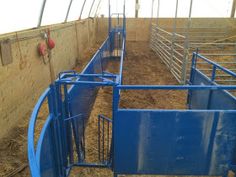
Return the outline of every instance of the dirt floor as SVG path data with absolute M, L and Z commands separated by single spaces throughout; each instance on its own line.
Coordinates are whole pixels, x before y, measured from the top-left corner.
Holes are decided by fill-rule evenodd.
M 127 56 L 124 63 L 123 76 L 124 81 L 123 84 L 128 84 L 165 85 L 178 84 L 174 77 L 170 74 L 165 65 L 155 54 L 154 52 L 149 49 L 148 43 L 138 42 L 127 42 Z M 18 126 L 8 134 L 10 135 L 0 142 L 0 176 L 29 176 L 29 170 L 27 160 L 27 131 L 29 118 L 31 113 L 27 113 L 25 121 L 24 119 Z M 121 95 L 121 100 L 120 107 L 127 108 L 145 108 L 168 109 L 185 109 L 186 97 L 186 92 L 180 91 L 123 91 Z M 100 89 L 92 112 L 88 124 L 86 131 L 86 152 L 87 156 L 86 160 L 89 162 L 96 161 L 97 159 L 97 115 L 102 114 L 111 118 L 112 114 L 112 88 L 103 88 Z M 91 176 L 98 177 L 107 177 L 112 176 L 111 170 L 90 168 L 84 169 L 77 168 L 72 171 L 71 176 L 76 176 L 87 177 Z M 114 72 L 118 70 L 114 63 L 107 67 L 109 72 Z M 87 61 L 78 63 L 78 68 L 75 69 L 80 72 L 87 62 Z M 97 50 L 95 48 L 88 52 L 88 58 Z M 43 117 L 39 123 L 44 121 Z M 45 116 L 45 112 L 41 114 Z
M 25 119 L 24 119 L 19 122 L 18 126 L 14 128 L 11 132 L 9 132 L 8 136 L 1 140 L 0 143 L 0 177 L 12 177 L 10 176 L 19 177 L 26 177 L 30 176 L 30 175 L 27 156 L 27 139 L 28 125 L 31 114 L 31 112 L 29 112 L 25 115 Z M 39 113 L 38 118 L 36 123 L 35 138 L 36 139 L 38 138 L 42 127 L 48 114 L 47 103 L 45 102 L 42 107 L 40 112 Z M 79 73 L 85 67 L 89 60 L 99 47 L 99 44 L 96 44 L 95 46 L 91 48 L 85 53 L 84 58 L 87 58 L 86 59 L 78 61 L 76 69 Z M 35 105 L 31 105 L 32 108 Z
M 154 52 L 149 49 L 148 43 L 138 42 L 127 42 L 127 56 L 124 63 L 123 74 L 123 84 L 128 84 L 132 85 L 136 84 L 151 85 L 171 85 L 171 84 L 175 85 L 179 84 L 177 82 L 167 69 L 160 59 L 158 59 Z M 121 95 L 121 100 L 120 107 L 125 108 L 145 108 L 168 109 L 186 109 L 186 92 L 180 91 L 124 91 Z M 110 118 L 112 117 L 112 88 L 107 87 L 99 90 L 93 110 L 90 117 L 86 131 L 86 153 L 88 157 L 86 158 L 87 162 L 96 162 L 98 156 L 97 147 L 98 147 L 97 143 L 98 139 L 97 136 L 98 132 L 97 127 L 97 115 L 102 114 Z M 111 170 L 101 169 L 86 168 L 82 169 L 78 168 L 74 168 L 71 173 L 71 176 L 75 177 L 76 176 L 86 177 L 90 176 L 99 177 L 113 177 Z M 117 72 L 118 68 L 117 65 L 111 63 L 107 70 L 110 72 Z

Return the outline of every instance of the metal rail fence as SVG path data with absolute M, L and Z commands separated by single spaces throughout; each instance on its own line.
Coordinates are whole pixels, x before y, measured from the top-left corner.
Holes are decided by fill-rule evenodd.
M 182 35 L 176 33 L 172 33 L 165 30 L 159 27 L 155 24 L 152 24 L 152 26 L 150 44 L 151 49 L 155 51 L 166 65 L 177 80 L 177 81 L 181 83 L 186 80 L 186 75 L 183 73 L 186 73 L 185 68 L 186 70 L 186 63 L 187 51 L 185 45 L 186 37 Z M 182 41 L 180 42 L 174 42 L 176 41 Z
M 188 32 L 184 32 L 184 28 L 176 28 L 175 31 L 177 32 L 170 32 L 170 28 L 166 27 L 162 28 L 156 24 L 152 23 L 151 29 L 150 48 L 157 53 L 157 54 L 161 59 L 167 66 L 179 83 L 184 84 L 189 77 L 190 70 L 191 56 L 194 51 L 198 50 L 198 52 L 205 56 L 209 56 L 212 60 L 233 71 L 236 71 L 236 41 L 227 38 L 228 31 L 223 29 L 198 27 L 196 28 L 189 28 Z M 236 79 L 219 71 L 218 70 L 215 81 L 219 84 L 236 84 Z M 209 75 L 212 69 L 208 67 L 204 61 L 199 63 L 199 68 L 204 74 Z

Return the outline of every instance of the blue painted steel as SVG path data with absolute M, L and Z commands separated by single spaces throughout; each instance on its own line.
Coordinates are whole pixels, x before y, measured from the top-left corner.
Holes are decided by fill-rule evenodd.
M 151 174 L 174 175 L 225 175 L 229 169 L 236 169 L 236 99 L 228 90 L 236 90 L 236 85 L 218 85 L 214 82 L 216 75 L 216 70 L 220 70 L 236 78 L 236 74 L 199 54 L 193 53 L 189 85 L 122 85 L 122 75 L 126 44 L 126 19 L 124 13 L 122 25 L 120 22 L 121 14 L 110 14 L 110 2 L 109 5 L 109 33 L 108 37 L 81 73 L 77 75 L 76 71 L 66 71 L 59 74 L 59 78 L 43 94 L 36 105 L 32 114 L 28 132 L 28 155 L 31 173 L 33 177 L 48 176 L 59 176 L 64 177 L 69 175 L 71 168 L 76 166 L 85 167 L 112 168 L 115 177 L 119 174 Z M 156 110 L 134 109 L 119 109 L 120 90 L 138 90 L 188 90 L 188 110 Z M 85 161 L 85 128 L 100 86 L 113 86 L 113 108 L 112 134 L 111 145 L 109 138 L 109 131 L 111 120 L 99 114 L 98 130 L 102 130 L 102 136 L 98 135 L 98 149 L 99 163 L 89 163 Z M 48 100 L 49 114 L 41 132 L 35 149 L 34 145 L 34 134 L 35 124 L 40 108 L 47 98 Z M 212 74 L 209 78 L 196 68 L 198 60 L 202 60 L 212 66 Z M 119 73 L 109 73 L 105 71 L 109 61 L 118 58 L 120 62 Z M 112 15 L 117 15 L 118 24 L 114 28 L 112 21 Z M 75 143 L 77 153 L 75 156 L 73 143 Z M 105 121 L 109 130 L 105 132 Z M 118 54 L 114 55 L 114 51 L 119 50 Z M 107 132 L 108 139 L 103 138 Z M 107 146 L 107 152 L 104 151 Z
M 41 96 L 38 101 L 34 108 L 33 113 L 32 113 L 29 125 L 28 132 L 28 157 L 30 169 L 31 170 L 31 174 L 36 177 L 40 177 L 40 175 L 39 164 L 37 162 L 35 150 L 34 143 L 34 134 L 35 126 L 36 122 L 40 107 L 41 107 L 44 101 L 47 97 L 49 93 L 49 87 Z
M 113 150 L 113 170 L 115 175 L 120 174 L 148 174 L 171 175 L 226 175 L 228 171 L 236 161 L 235 151 L 236 145 L 236 133 L 235 129 L 236 123 L 236 98 L 225 90 L 236 90 L 236 85 L 217 85 L 214 81 L 216 68 L 235 77 L 236 74 L 207 59 L 202 56 L 195 53 L 193 57 L 190 81 L 191 85 L 178 86 L 172 85 L 119 85 L 114 88 L 113 97 L 113 141 L 114 145 Z M 119 109 L 120 90 L 189 90 L 188 101 L 189 107 L 193 110 L 167 110 L 125 109 Z M 208 78 L 196 68 L 197 59 L 201 59 L 213 66 L 212 78 Z
M 191 110 L 192 109 L 213 109 L 217 110 L 221 109 L 223 110 L 236 109 L 236 100 L 234 96 L 229 93 L 229 92 L 222 89 L 221 90 L 217 89 L 218 90 L 192 90 L 191 93 L 191 100 L 189 104 Z M 211 79 L 207 77 L 202 73 L 198 70 L 196 69 L 194 72 L 194 76 L 191 81 L 193 85 L 203 85 L 220 86 L 211 81 Z M 229 88 L 229 86 L 225 87 L 226 86 L 222 86 L 222 87 Z M 235 86 L 230 86 L 232 88 Z M 218 98 L 220 97 L 221 99 Z
M 110 56 L 110 39 L 114 34 L 123 31 L 117 31 L 112 29 L 110 35 L 96 53 L 81 73 L 79 75 L 74 71 L 66 71 L 59 74 L 59 78 L 55 82 L 55 83 L 40 99 L 33 112 L 31 122 L 29 129 L 29 148 L 29 156 L 32 176 L 68 176 L 72 167 L 74 166 L 109 167 L 111 160 L 110 161 L 111 156 L 106 153 L 109 161 L 105 163 L 90 163 L 84 162 L 85 156 L 85 138 L 84 134 L 87 121 L 96 98 L 99 86 L 113 86 L 121 82 L 120 74 L 109 73 L 105 71 L 107 65 L 112 56 Z M 40 136 L 36 150 L 36 152 L 32 151 L 34 147 L 32 138 L 34 138 L 34 123 L 37 118 L 37 111 L 39 111 L 40 107 L 48 96 L 50 94 L 49 105 L 50 115 L 45 124 Z M 124 51 L 125 41 L 123 41 L 121 48 L 118 50 L 121 50 L 120 63 L 123 63 L 125 53 Z M 74 158 L 73 142 L 75 143 L 77 154 L 77 159 Z M 121 32 L 122 39 L 125 40 L 125 35 Z M 45 154 L 49 153 L 51 154 L 45 158 Z M 107 145 L 109 148 L 109 139 Z M 122 70 L 122 66 L 120 66 L 120 70 Z M 107 120 L 104 117 L 103 120 Z
M 108 168 L 111 164 L 110 146 L 111 145 L 110 138 L 110 130 L 112 122 L 112 119 L 109 118 L 104 116 L 105 115 L 98 115 L 98 159 L 101 164 L 106 164 Z
M 116 88 L 122 90 L 157 90 L 234 90 L 236 89 L 236 85 L 201 85 L 117 85 Z
M 67 94 L 65 91 L 64 95 L 66 95 L 67 99 L 65 99 L 64 104 L 67 105 L 67 114 L 61 119 L 67 120 L 73 117 L 72 121 L 68 122 L 69 125 L 66 131 L 66 134 L 71 134 L 70 130 L 70 127 L 73 127 L 74 141 L 76 143 L 78 158 L 77 162 L 83 162 L 85 157 L 84 142 L 84 127 L 86 124 L 90 115 L 93 105 L 95 101 L 98 89 L 98 86 L 112 86 L 116 84 L 117 79 L 117 75 L 106 73 L 104 73 L 108 59 L 105 64 L 103 61 L 103 56 L 102 58 L 103 53 L 107 53 L 109 50 L 109 37 L 107 39 L 85 68 L 80 74 L 76 74 L 72 72 L 70 72 L 63 74 L 62 72 L 60 79 L 55 82 L 59 85 L 68 84 L 72 85 Z M 64 144 L 71 146 L 70 145 L 72 141 L 68 143 L 68 139 L 66 137 Z M 72 156 L 72 154 L 68 152 L 69 155 Z M 69 137 L 71 140 L 71 135 Z
M 197 60 L 195 61 L 196 63 L 198 59 L 199 61 L 199 59 L 204 61 L 213 66 L 214 66 L 218 69 L 234 77 L 236 77 L 236 73 L 235 73 L 232 71 L 228 69 L 223 67 L 223 66 L 220 65 L 215 62 L 214 62 L 203 56 L 202 55 L 195 52 L 193 53 L 193 57 L 194 55 L 193 60 Z M 193 67 L 196 68 L 196 65 Z
M 60 157 L 57 150 L 57 131 L 56 133 L 54 118 L 55 120 L 55 115 L 52 109 L 54 107 L 53 88 L 51 87 L 47 89 L 46 90 L 39 99 L 35 107 L 31 116 L 28 132 L 28 157 L 31 174 L 31 175 L 36 177 L 45 176 L 60 176 L 63 174 L 60 163 Z M 48 105 L 50 112 L 50 113 L 44 125 L 39 137 L 37 144 L 37 148 L 35 148 L 34 144 L 35 140 L 34 135 L 34 131 L 38 114 L 42 105 L 47 103 L 44 102 L 48 99 Z
M 119 109 L 116 113 L 113 126 L 114 128 L 114 172 L 118 174 L 149 174 L 172 175 L 224 175 L 229 168 L 229 163 L 234 157 L 234 150 L 236 143 L 236 111 L 230 111 L 186 110 L 151 110 Z
M 36 158 L 38 162 L 39 166 L 40 174 L 41 177 L 49 177 L 47 176 L 57 177 L 59 176 L 57 168 L 57 164 L 55 160 L 56 159 L 54 149 L 55 148 L 53 127 L 53 117 L 51 116 L 49 116 L 46 121 L 40 135 L 38 142 L 37 150 L 39 150 L 36 153 Z

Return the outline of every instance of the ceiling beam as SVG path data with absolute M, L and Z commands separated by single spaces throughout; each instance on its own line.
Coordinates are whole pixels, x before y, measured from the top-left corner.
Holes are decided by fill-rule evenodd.
M 139 8 L 139 0 L 136 0 L 135 7 L 135 18 L 138 18 Z
M 73 0 L 70 0 L 69 7 L 68 5 L 67 13 L 65 19 L 64 23 L 65 22 L 67 22 L 69 14 Z
M 38 27 L 40 27 L 42 22 L 42 19 L 45 7 L 46 3 L 46 0 L 43 0 L 43 3 L 41 9 L 39 19 L 37 28 Z
M 92 4 L 90 8 L 90 10 L 88 16 L 89 18 L 90 16 L 95 2 L 95 0 L 93 0 Z
M 100 6 L 101 0 L 99 0 L 99 2 L 96 9 L 94 16 L 95 18 L 97 16 L 98 10 Z
M 236 0 L 233 0 L 231 12 L 231 16 L 229 17 L 234 18 L 235 14 L 236 6 Z
M 84 0 L 80 14 L 79 19 L 80 21 L 83 13 L 83 12 L 86 1 L 87 0 Z

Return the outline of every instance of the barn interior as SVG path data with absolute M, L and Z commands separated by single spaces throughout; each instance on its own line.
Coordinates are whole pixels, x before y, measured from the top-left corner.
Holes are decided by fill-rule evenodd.
M 0 25 L 0 56 L 0 145 L 0 176 L 33 176 L 30 168 L 27 154 L 28 128 L 32 112 L 40 96 L 59 76 L 60 72 L 73 70 L 81 73 L 103 44 L 109 34 L 109 19 L 111 19 L 111 26 L 118 27 L 125 21 L 125 33 L 126 47 L 124 54 L 122 77 L 124 85 L 175 85 L 180 86 L 188 84 L 191 74 L 191 64 L 194 52 L 198 53 L 235 74 L 236 70 L 236 0 L 127 0 L 123 2 L 116 0 L 66 0 L 62 1 L 50 0 L 38 0 L 37 3 L 26 0 L 22 2 L 8 1 L 2 4 L 0 8 Z M 124 108 L 170 110 L 187 110 L 188 92 L 184 90 L 125 90 L 121 92 L 120 107 Z M 113 90 L 109 87 L 103 87 L 98 90 L 95 102 L 93 103 L 85 131 L 86 157 L 89 162 L 97 162 L 97 144 L 100 132 L 97 128 L 97 115 L 101 114 L 112 119 L 113 111 Z M 103 168 L 79 168 L 71 169 L 70 176 L 113 176 L 113 172 L 109 169 Z M 36 144 L 40 137 L 41 132 L 50 112 L 47 102 L 43 102 L 39 112 L 34 132 Z M 213 80 L 220 85 L 236 86 L 236 77 L 219 69 Z M 121 63 L 115 60 L 106 65 L 106 71 L 110 73 L 119 73 Z M 198 63 L 199 70 L 207 76 L 212 77 L 212 68 L 203 61 Z M 122 48 L 122 43 L 115 39 L 114 44 Z M 235 96 L 235 90 L 230 90 L 231 94 Z M 16 8 L 11 8 L 14 2 Z M 118 55 L 120 55 L 119 51 L 114 51 Z M 108 151 L 109 147 L 102 151 Z M 123 12 L 123 16 L 118 14 Z

